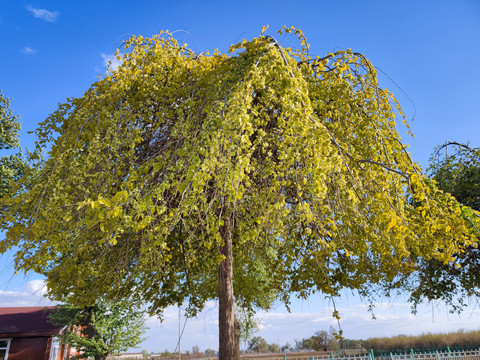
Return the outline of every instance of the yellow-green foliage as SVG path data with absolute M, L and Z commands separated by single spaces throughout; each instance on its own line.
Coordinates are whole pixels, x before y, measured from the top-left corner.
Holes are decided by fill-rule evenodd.
M 418 257 L 451 261 L 452 255 L 476 237 L 477 216 L 467 208 L 462 208 L 452 197 L 439 191 L 410 157 L 397 132 L 395 118 L 403 119 L 401 108 L 391 93 L 378 86 L 375 69 L 365 57 L 348 49 L 318 57 L 308 56 L 308 45 L 301 31 L 284 28 L 281 32 L 298 34 L 301 49 L 283 49 L 273 38 L 264 35 L 232 46 L 231 53 L 195 54 L 164 32 L 151 38 L 133 37 L 125 43 L 125 55 L 117 54 L 122 65 L 97 82 L 80 98 L 69 99 L 41 124 L 36 132 L 40 147 L 49 150 L 38 174 L 28 173 L 5 201 L 10 206 L 3 222 L 9 225 L 0 252 L 17 245 L 16 268 L 46 274 L 51 298 L 64 298 L 79 305 L 92 303 L 99 294 L 111 299 L 120 296 L 138 298 L 159 311 L 171 304 L 188 301 L 190 312 L 201 309 L 206 301 L 217 297 L 217 268 L 223 257 L 218 250 L 224 243 L 219 230 L 228 216 L 232 223 L 235 296 L 245 307 L 259 301 L 260 295 L 273 292 L 287 302 L 291 292 L 303 297 L 317 290 L 334 296 L 344 287 L 360 289 L 366 284 L 390 285 L 401 275 L 407 276 L 415 269 Z
M 480 347 L 480 330 L 464 331 L 466 330 L 460 330 L 458 331 L 443 333 L 427 333 L 417 336 L 398 335 L 393 337 L 371 338 L 364 342 L 364 346 L 368 349 L 373 349 L 376 351 L 387 351 L 407 349 L 426 349 L 445 348 L 448 346 L 453 349 L 453 347 L 465 348 Z
M 19 145 L 19 135 L 18 133 L 21 128 L 21 124 L 18 116 L 14 116 L 10 106 L 11 99 L 5 97 L 0 89 L 0 150 L 16 149 Z M 0 197 L 4 195 L 9 189 L 9 182 L 17 180 L 21 177 L 26 166 L 23 161 L 21 154 L 14 154 L 0 156 Z

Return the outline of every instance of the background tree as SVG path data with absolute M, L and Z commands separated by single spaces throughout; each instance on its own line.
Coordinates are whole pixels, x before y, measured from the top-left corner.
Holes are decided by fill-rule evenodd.
M 19 144 L 19 135 L 18 133 L 21 128 L 18 116 L 14 116 L 12 111 L 10 108 L 11 99 L 4 96 L 0 89 L 0 150 L 9 150 L 18 148 Z M 0 158 L 0 198 L 8 191 L 10 181 L 16 181 L 22 176 L 25 166 L 21 154 L 12 154 L 8 155 L 5 155 Z
M 279 344 L 271 343 L 273 344 L 268 344 L 268 352 L 275 353 L 276 353 L 280 352 L 280 348 Z
M 217 351 L 216 351 L 212 349 L 208 349 L 206 350 L 205 351 L 205 355 L 210 356 L 215 356 L 217 355 Z
M 446 350 L 447 347 L 461 349 L 477 349 L 480 345 L 480 330 L 471 330 L 469 331 L 461 330 L 456 331 L 439 333 L 423 333 L 417 336 L 405 335 L 400 335 L 389 337 L 370 338 L 364 341 L 364 348 L 368 351 L 372 349 L 379 352 L 399 351 L 412 349 L 422 349 L 423 351 L 427 349 L 437 349 L 442 348 Z
M 178 357 L 178 354 L 172 353 L 167 349 L 165 349 L 165 351 L 161 353 L 161 358 L 173 358 L 177 355 Z M 216 354 L 215 350 L 214 353 L 215 354 Z
M 145 313 L 128 302 L 117 301 L 112 303 L 108 302 L 99 301 L 94 306 L 81 308 L 73 305 L 62 305 L 57 307 L 49 316 L 49 320 L 52 324 L 57 325 L 68 326 L 60 337 L 61 343 L 66 344 L 77 350 L 78 355 L 71 357 L 73 359 L 83 359 L 86 357 L 92 357 L 96 360 L 104 360 L 111 354 L 118 354 L 138 345 L 143 340 L 141 337 L 145 330 Z
M 299 340 L 295 340 L 297 350 L 303 349 L 304 350 L 308 349 L 318 351 L 337 350 L 339 346 L 336 338 L 339 335 L 335 335 L 335 330 L 331 327 L 329 332 L 322 330 L 316 332 L 313 336 Z M 361 347 L 358 341 L 354 340 L 342 339 L 345 348 L 352 347 Z
M 247 344 L 250 339 L 259 331 L 260 321 L 258 318 L 256 318 L 254 313 L 240 309 L 236 314 L 236 319 L 238 323 L 239 327 L 239 340 L 244 342 L 246 348 L 247 348 Z
M 8 203 L 6 239 L 0 245 L 0 252 L 17 245 L 16 268 L 36 271 L 46 276 L 50 296 L 81 306 L 91 306 L 99 295 L 109 300 L 122 296 L 149 304 L 151 311 L 160 314 L 167 305 L 186 303 L 189 316 L 194 316 L 208 300 L 219 298 L 219 359 L 235 359 L 234 302 L 252 311 L 259 294 L 272 293 L 288 305 L 291 294 L 304 298 L 317 290 L 333 297 L 345 288 L 367 291 L 372 283 L 387 288 L 404 286 L 398 279 L 413 273 L 421 258 L 450 262 L 458 249 L 470 245 L 477 234 L 478 219 L 462 208 L 452 197 L 439 191 L 412 161 L 395 128 L 395 116 L 402 116 L 401 109 L 392 94 L 378 86 L 375 69 L 363 55 L 347 50 L 310 58 L 305 37 L 300 31 L 284 28 L 280 33 L 295 32 L 301 44 L 301 49 L 282 48 L 271 36 L 263 36 L 231 46 L 231 54 L 196 54 L 164 32 L 152 38 L 134 37 L 126 42 L 122 65 L 94 84 L 81 98 L 70 99 L 41 124 L 37 131 L 39 151 L 49 148 L 48 156 L 39 165 L 41 170 L 32 177 L 28 172 L 4 201 Z
M 328 333 L 330 338 L 329 345 L 329 349 L 332 350 L 336 350 L 340 348 L 344 343 L 345 338 L 344 340 L 340 327 L 338 330 L 334 327 L 330 325 Z
M 312 349 L 318 351 L 322 350 L 326 351 L 328 348 L 331 338 L 327 332 L 328 331 L 322 330 L 321 331 L 317 331 L 314 335 L 309 338 L 305 339 L 303 339 L 302 344 L 302 348 L 305 349 Z
M 286 344 L 281 347 L 281 350 L 282 352 L 289 351 L 293 350 L 293 348 L 289 342 L 286 343 Z
M 472 296 L 476 297 L 480 296 L 480 251 L 478 247 L 478 241 L 455 253 L 455 262 L 446 264 L 435 260 L 424 261 L 422 268 L 418 275 L 418 280 L 414 284 L 415 289 L 412 296 L 414 306 L 424 300 L 435 300 L 442 299 L 452 306 L 452 311 L 460 311 L 467 303 L 467 299 Z M 461 143 L 449 141 L 437 147 L 430 160 L 430 165 L 428 171 L 432 179 L 436 181 L 438 188 L 454 196 L 464 206 L 463 211 L 468 212 L 472 210 L 480 211 L 480 150 Z
M 260 353 L 264 353 L 268 352 L 269 348 L 269 346 L 267 342 L 263 337 L 257 336 L 255 337 L 254 337 L 249 341 L 248 350 L 253 352 Z

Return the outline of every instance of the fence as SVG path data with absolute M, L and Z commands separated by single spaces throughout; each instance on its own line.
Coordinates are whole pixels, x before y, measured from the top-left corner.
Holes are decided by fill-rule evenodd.
M 241 356 L 241 360 L 480 360 L 480 350 L 459 350 L 451 351 L 449 347 L 445 350 L 424 351 L 416 352 L 412 349 L 401 353 L 387 353 L 375 354 L 373 350 L 368 353 L 349 355 L 337 355 L 333 353 L 298 353 L 259 355 L 245 354 Z
M 461 350 L 451 351 L 447 346 L 447 350 L 441 351 L 435 350 L 437 351 L 424 352 L 426 351 L 419 352 L 415 352 L 412 348 L 410 352 L 402 353 L 395 353 L 383 354 L 375 355 L 373 352 L 367 355 L 367 359 L 365 356 L 361 360 L 480 360 L 480 350 L 467 350 L 463 351 Z

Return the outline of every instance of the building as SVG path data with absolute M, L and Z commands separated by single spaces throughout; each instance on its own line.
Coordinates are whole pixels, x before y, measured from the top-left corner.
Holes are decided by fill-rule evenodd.
M 70 354 L 70 350 L 59 344 L 55 336 L 61 334 L 63 329 L 62 327 L 52 325 L 48 321 L 48 314 L 54 307 L 0 307 L 0 360 L 65 360 Z

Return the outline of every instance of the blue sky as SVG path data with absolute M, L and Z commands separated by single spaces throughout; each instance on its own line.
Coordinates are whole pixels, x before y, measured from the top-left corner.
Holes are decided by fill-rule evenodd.
M 304 31 L 311 46 L 311 54 L 320 55 L 339 49 L 350 48 L 363 53 L 396 83 L 381 75 L 381 84 L 397 95 L 409 118 L 415 117 L 411 124 L 415 139 L 407 138 L 414 159 L 425 166 L 434 147 L 449 139 L 480 146 L 478 135 L 480 128 L 480 66 L 480 0 L 427 1 L 322 1 L 140 1 L 94 1 L 0 0 L 0 33 L 3 41 L 0 46 L 0 90 L 13 99 L 11 108 L 23 121 L 21 140 L 22 147 L 31 148 L 35 139 L 30 132 L 67 97 L 80 96 L 106 69 L 106 62 L 125 39 L 132 35 L 150 36 L 162 29 L 185 30 L 176 33 L 177 39 L 188 43 L 193 51 L 218 50 L 226 51 L 232 43 L 257 36 L 264 25 L 269 24 L 271 35 L 283 25 L 294 25 Z M 387 334 L 450 330 L 476 327 L 480 317 L 474 305 L 461 318 L 450 316 L 441 303 L 427 306 L 415 317 L 409 314 L 405 299 L 388 300 L 378 306 L 379 318 L 373 322 L 357 297 L 345 296 L 339 305 L 343 315 L 343 325 L 347 338 L 362 338 Z M 287 314 L 281 307 L 267 314 L 260 314 L 263 319 L 261 335 L 271 342 L 284 342 L 308 336 L 333 324 L 329 302 L 318 296 L 294 305 L 294 314 Z M 13 276 L 10 253 L 0 258 L 0 306 L 25 305 L 47 302 L 40 299 L 42 281 L 34 274 Z M 188 320 L 182 347 L 188 349 L 197 344 L 202 349 L 217 347 L 216 308 L 213 302 L 208 310 L 197 319 Z M 151 351 L 174 350 L 178 324 L 178 309 L 171 308 L 163 325 L 151 320 L 150 340 L 141 346 Z M 284 44 L 289 40 L 278 36 L 279 43 Z M 408 99 L 395 84 L 408 94 Z

